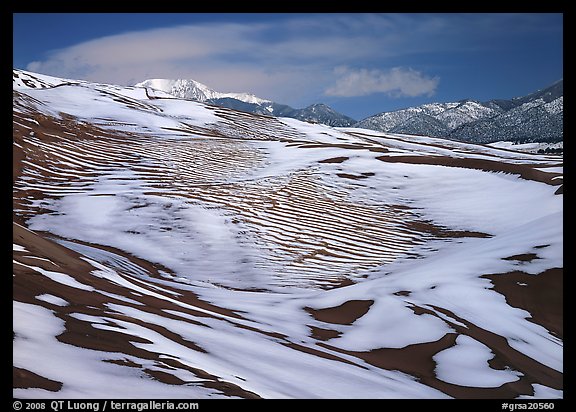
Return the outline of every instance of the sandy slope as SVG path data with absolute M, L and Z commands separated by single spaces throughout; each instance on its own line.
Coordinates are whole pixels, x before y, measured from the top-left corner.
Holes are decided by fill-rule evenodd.
M 527 154 L 485 146 L 353 129 L 336 130 L 323 126 L 247 114 L 174 99 L 148 98 L 142 90 L 103 85 L 75 84 L 19 72 L 14 93 L 14 249 L 14 397 L 102 397 L 431 398 L 452 397 L 465 398 L 562 397 L 563 382 L 562 271 L 562 157 Z

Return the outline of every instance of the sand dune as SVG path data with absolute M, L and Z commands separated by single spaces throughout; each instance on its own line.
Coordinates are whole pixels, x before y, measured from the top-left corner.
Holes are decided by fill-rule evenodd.
M 253 115 L 176 99 L 149 98 L 143 89 L 64 81 L 17 71 L 13 109 L 13 253 L 14 397 L 26 398 L 470 398 L 563 397 L 563 253 L 562 158 L 442 140 L 353 129 L 337 129 L 285 119 Z

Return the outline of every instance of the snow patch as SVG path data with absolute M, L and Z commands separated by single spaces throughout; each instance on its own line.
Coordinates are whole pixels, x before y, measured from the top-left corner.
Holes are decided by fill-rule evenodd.
M 46 301 L 44 302 L 50 303 L 57 306 L 68 306 L 69 302 L 59 297 L 49 294 L 42 294 L 42 295 L 35 296 L 37 300 Z
M 506 383 L 518 380 L 522 374 L 516 371 L 509 370 L 497 370 L 490 367 L 488 361 L 495 356 L 488 347 L 468 336 L 464 335 L 459 335 L 456 340 L 456 345 L 440 352 L 433 357 L 437 364 L 435 371 L 437 378 L 445 382 L 461 386 L 484 387 L 482 388 L 494 387 L 498 387 Z

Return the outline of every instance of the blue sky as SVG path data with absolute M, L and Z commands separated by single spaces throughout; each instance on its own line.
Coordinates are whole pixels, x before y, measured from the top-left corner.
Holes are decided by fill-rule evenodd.
M 127 85 L 149 78 L 187 78 L 199 81 L 220 92 L 247 92 L 298 108 L 321 102 L 358 120 L 377 113 L 435 101 L 445 102 L 469 98 L 480 100 L 521 96 L 547 86 L 563 77 L 563 15 L 550 13 L 486 14 L 394 13 L 390 14 L 358 13 L 294 14 L 234 13 L 230 14 L 170 13 L 130 14 L 18 13 L 13 15 L 13 67 L 61 77 Z

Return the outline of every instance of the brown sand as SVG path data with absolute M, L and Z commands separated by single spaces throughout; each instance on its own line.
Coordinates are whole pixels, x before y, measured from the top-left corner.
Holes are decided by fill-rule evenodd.
M 374 302 L 373 300 L 352 300 L 335 307 L 320 309 L 315 309 L 307 307 L 304 309 L 308 312 L 313 315 L 314 318 L 320 321 L 329 323 L 338 324 L 349 325 L 359 318 L 366 314 Z
M 13 367 L 13 388 L 41 388 L 53 392 L 58 392 L 62 387 L 62 383 L 51 380 L 36 374 L 30 371 L 21 368 Z
M 553 268 L 536 275 L 532 275 L 519 271 L 502 274 L 487 275 L 481 276 L 490 279 L 494 285 L 494 289 L 506 297 L 507 302 L 512 306 L 523 309 L 530 313 L 530 320 L 544 327 L 558 337 L 563 340 L 563 268 Z

